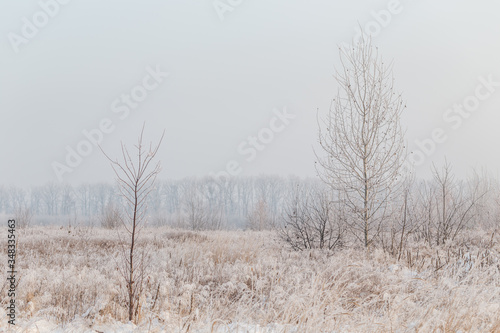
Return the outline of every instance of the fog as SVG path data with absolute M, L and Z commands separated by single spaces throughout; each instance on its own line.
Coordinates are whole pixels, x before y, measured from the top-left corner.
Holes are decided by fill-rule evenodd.
M 120 141 L 133 145 L 144 123 L 146 140 L 157 141 L 165 129 L 165 137 L 158 156 L 164 166 L 159 178 L 170 179 L 215 174 L 228 170 L 238 175 L 278 174 L 315 177 L 313 148 L 317 146 L 317 116 L 327 112 L 339 86 L 332 75 L 339 66 L 339 47 L 356 39 L 360 28 L 370 34 L 385 60 L 394 62 L 394 76 L 397 89 L 402 92 L 407 106 L 402 119 L 409 151 L 415 156 L 417 174 L 425 178 L 432 163 L 441 164 L 446 156 L 460 176 L 472 168 L 487 168 L 495 174 L 500 166 L 498 151 L 500 111 L 500 45 L 497 41 L 500 34 L 499 4 L 485 1 L 309 1 L 109 1 L 5 1 L 0 4 L 1 61 L 0 66 L 0 152 L 0 184 L 26 186 L 57 182 L 73 184 L 111 182 L 114 176 L 107 160 L 96 146 L 97 141 L 110 156 L 120 156 Z

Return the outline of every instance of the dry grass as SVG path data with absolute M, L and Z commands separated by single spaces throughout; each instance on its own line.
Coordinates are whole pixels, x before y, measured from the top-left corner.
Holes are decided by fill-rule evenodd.
M 482 232 L 470 233 L 468 237 L 438 249 L 411 242 L 400 261 L 380 250 L 347 249 L 333 253 L 316 251 L 292 252 L 271 232 L 244 232 L 240 231 L 196 232 L 152 228 L 144 230 L 140 246 L 150 250 L 151 264 L 141 303 L 142 328 L 152 323 L 168 331 L 187 332 L 220 330 L 234 323 L 245 323 L 267 327 L 271 324 L 280 324 L 278 331 L 301 332 L 500 332 L 500 247 L 497 236 Z M 127 312 L 124 281 L 116 267 L 116 259 L 121 248 L 115 231 L 104 229 L 71 229 L 56 227 L 19 229 L 19 274 L 21 278 L 18 288 L 19 321 L 26 322 L 33 318 L 41 318 L 65 326 L 80 319 L 89 327 L 116 321 L 126 322 Z M 2 309 L 6 305 L 7 295 L 4 287 L 0 295 Z M 0 277 L 5 282 L 5 270 L 1 270 Z M 1 239 L 0 244 L 5 249 L 6 239 Z

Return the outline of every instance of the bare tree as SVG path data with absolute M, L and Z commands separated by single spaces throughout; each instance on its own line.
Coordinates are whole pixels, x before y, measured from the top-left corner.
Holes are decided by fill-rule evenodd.
M 281 238 L 291 245 L 293 249 L 298 250 L 313 249 L 315 248 L 332 250 L 343 245 L 345 230 L 345 225 L 341 207 L 334 207 L 340 202 L 337 200 L 333 201 L 330 193 L 323 188 L 317 186 L 313 186 L 309 188 L 301 188 L 297 187 L 295 194 L 290 201 L 285 211 L 284 224 L 280 231 Z
M 316 236 L 317 242 L 317 247 L 321 249 L 327 249 L 332 250 L 343 245 L 344 241 L 345 227 L 345 217 L 343 213 L 343 209 L 340 200 L 333 200 L 334 199 L 327 189 L 318 188 L 314 188 L 309 201 L 308 212 L 309 218 L 313 232 Z
M 420 214 L 422 211 L 417 209 L 414 197 L 414 183 L 415 179 L 413 174 L 407 176 L 402 185 L 402 190 L 399 198 L 395 198 L 393 206 L 395 210 L 391 217 L 392 224 L 390 226 L 390 240 L 386 242 L 383 236 L 381 237 L 383 248 L 389 252 L 400 260 L 406 245 L 409 235 L 414 233 L 421 225 L 421 221 L 425 220 L 425 217 Z
M 198 182 L 196 179 L 192 179 L 183 184 L 183 216 L 185 219 L 185 223 L 187 227 L 193 230 L 201 230 L 207 228 L 208 219 L 207 212 L 203 196 L 200 190 Z
M 439 245 L 443 244 L 448 240 L 453 240 L 466 228 L 475 215 L 475 208 L 479 201 L 483 198 L 486 193 L 482 188 L 480 182 L 474 181 L 465 184 L 455 179 L 451 166 L 447 161 L 441 169 L 433 165 L 433 183 L 424 187 L 425 192 L 422 196 L 422 202 L 426 215 L 426 223 L 423 224 L 422 231 L 423 238 L 430 244 L 434 244 Z
M 33 214 L 31 209 L 25 205 L 21 205 L 23 206 L 16 206 L 14 210 L 14 218 L 18 227 L 21 228 L 27 228 L 31 226 L 31 222 L 33 217 Z
M 319 142 L 326 156 L 320 157 L 316 154 L 319 164 L 317 169 L 321 179 L 335 190 L 343 192 L 344 205 L 349 208 L 351 217 L 350 226 L 355 236 L 367 247 L 371 244 L 379 232 L 381 225 L 387 214 L 388 201 L 396 192 L 396 185 L 404 158 L 404 134 L 400 124 L 400 115 L 405 107 L 400 94 L 395 91 L 391 65 L 386 65 L 368 40 L 361 39 L 354 47 L 347 50 L 341 49 L 340 54 L 342 70 L 337 71 L 335 78 L 340 87 L 337 95 L 327 115 L 322 121 L 318 120 L 319 130 Z
M 256 206 L 248 217 L 247 222 L 248 227 L 253 230 L 264 230 L 270 228 L 272 224 L 269 214 L 269 209 L 265 201 L 261 199 L 258 201 Z
M 60 197 L 60 188 L 57 184 L 53 183 L 49 183 L 41 187 L 41 192 L 42 200 L 46 207 L 46 211 L 47 215 L 57 215 L 58 209 L 58 205 Z
M 126 221 L 122 220 L 124 226 L 130 238 L 130 242 L 127 249 L 123 251 L 123 266 L 122 273 L 126 282 L 128 297 L 128 310 L 129 320 L 132 321 L 137 314 L 139 307 L 138 301 L 141 294 L 145 271 L 147 265 L 144 252 L 139 256 L 137 253 L 136 246 L 140 232 L 146 222 L 147 212 L 147 199 L 149 194 L 154 190 L 156 178 L 161 169 L 160 162 L 152 164 L 160 146 L 164 136 L 164 131 L 156 147 L 151 142 L 147 150 L 143 145 L 143 138 L 144 126 L 143 126 L 136 146 L 137 156 L 133 159 L 128 150 L 123 143 L 121 145 L 123 161 L 113 160 L 103 152 L 110 162 L 117 178 L 118 185 L 125 204 Z M 140 257 L 136 263 L 136 255 Z
M 21 188 L 11 186 L 8 191 L 10 199 L 10 206 L 14 212 L 21 208 L 26 206 L 26 191 Z
M 499 180 L 494 178 L 486 169 L 478 170 L 473 169 L 470 177 L 468 181 L 469 188 L 477 188 L 480 194 L 484 193 L 484 196 L 480 197 L 473 209 L 472 213 L 475 217 L 475 225 L 476 225 L 486 230 L 491 230 L 498 227 L 498 221 L 500 221 L 500 185 Z
M 297 184 L 294 193 L 290 193 L 290 198 L 285 209 L 284 220 L 284 224 L 280 231 L 281 238 L 285 241 L 295 250 L 301 250 L 314 248 L 314 237 L 312 229 L 310 227 L 310 216 L 308 213 L 308 189 L 301 187 Z
M 225 197 L 226 191 L 224 191 L 224 184 L 230 183 L 225 179 L 219 179 L 212 177 L 205 177 L 201 180 L 200 187 L 204 195 L 204 203 L 206 214 L 207 229 L 218 230 L 222 229 L 225 224 L 225 216 L 228 212 Z
M 99 218 L 100 223 L 102 228 L 103 227 L 109 229 L 114 229 L 119 227 L 123 220 L 123 217 L 121 212 L 119 208 L 112 202 L 109 202 L 105 209 L 103 213 Z
M 59 196 L 60 204 L 60 214 L 65 215 L 69 215 L 74 211 L 75 205 L 74 191 L 72 187 L 71 186 L 66 184 L 67 185 L 62 186 L 60 190 L 60 198 Z

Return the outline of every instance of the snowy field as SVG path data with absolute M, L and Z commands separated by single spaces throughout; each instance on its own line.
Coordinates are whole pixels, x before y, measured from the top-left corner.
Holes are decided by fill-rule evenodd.
M 403 256 L 399 260 L 379 249 L 367 252 L 361 249 L 347 249 L 331 253 L 316 251 L 293 252 L 272 232 L 230 231 L 192 232 L 162 228 L 149 228 L 142 231 L 140 246 L 148 250 L 151 259 L 140 303 L 140 324 L 128 324 L 124 281 L 117 267 L 121 248 L 116 231 L 96 228 L 35 227 L 18 231 L 18 247 L 17 326 L 9 328 L 6 324 L 7 285 L 1 285 L 0 331 L 29 332 L 290 332 L 500 332 L 500 252 L 499 237 L 490 233 L 467 233 L 467 248 L 463 239 L 439 248 L 430 248 L 423 244 L 411 243 Z M 6 269 L 1 269 L 0 276 L 6 282 Z M 6 249 L 6 237 L 0 243 Z

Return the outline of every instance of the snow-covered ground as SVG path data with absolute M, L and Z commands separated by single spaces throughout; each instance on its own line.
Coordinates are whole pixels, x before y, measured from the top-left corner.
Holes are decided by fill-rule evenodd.
M 500 331 L 500 276 L 498 235 L 490 247 L 491 234 L 467 234 L 467 249 L 460 246 L 460 242 L 436 249 L 427 248 L 424 244 L 410 243 L 407 250 L 400 260 L 380 250 L 346 249 L 331 253 L 316 251 L 295 252 L 288 249 L 273 232 L 214 231 L 198 232 L 152 228 L 143 230 L 139 247 L 147 249 L 151 260 L 140 300 L 139 324 L 128 323 L 126 303 L 125 283 L 119 269 L 121 248 L 116 231 L 96 228 L 37 227 L 18 231 L 18 249 L 17 326 L 8 328 L 5 308 L 8 300 L 5 286 L 1 286 L 0 331 L 29 332 L 195 332 L 203 333 L 242 332 L 258 333 L 293 332 L 491 332 Z M 0 270 L 0 279 L 6 281 L 5 270 Z M 1 239 L 0 244 L 4 248 L 7 240 Z
M 186 332 L 186 329 L 180 329 L 172 326 L 161 324 L 158 320 L 154 320 L 149 323 L 145 323 L 141 325 L 134 325 L 133 323 L 109 322 L 105 324 L 93 324 L 80 318 L 77 318 L 72 321 L 64 325 L 50 322 L 45 319 L 33 319 L 14 326 L 9 327 L 5 325 L 0 326 L 3 332 L 50 333 L 78 332 L 85 333 L 101 333 L 113 332 L 117 333 L 138 332 L 152 332 L 166 332 L 177 333 Z M 239 323 L 226 324 L 216 323 L 213 325 L 207 325 L 203 328 L 194 329 L 189 331 L 195 333 L 276 333 L 280 332 L 297 333 L 297 329 L 289 326 L 270 324 L 266 326 L 254 325 Z

